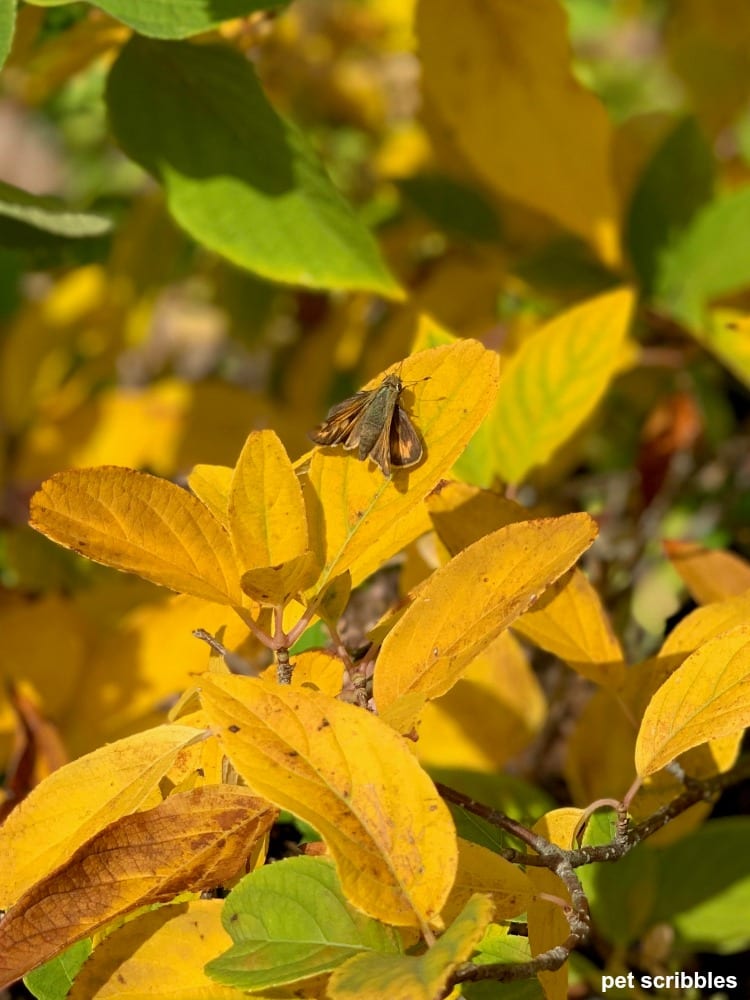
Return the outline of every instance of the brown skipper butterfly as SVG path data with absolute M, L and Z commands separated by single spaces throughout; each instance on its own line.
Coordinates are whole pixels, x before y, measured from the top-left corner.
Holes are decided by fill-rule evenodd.
M 370 458 L 378 465 L 385 476 L 390 478 L 392 467 L 403 469 L 416 465 L 422 458 L 423 446 L 419 436 L 406 412 L 399 404 L 399 398 L 404 387 L 398 374 L 392 373 L 385 376 L 379 386 L 374 389 L 361 391 L 331 408 L 323 422 L 310 433 L 311 439 L 318 444 L 326 446 L 342 445 L 347 450 L 357 449 L 360 461 Z

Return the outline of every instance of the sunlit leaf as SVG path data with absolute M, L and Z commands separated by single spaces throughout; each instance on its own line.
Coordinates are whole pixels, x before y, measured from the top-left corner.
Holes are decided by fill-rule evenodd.
M 627 333 L 633 306 L 633 293 L 627 290 L 619 290 L 593 298 L 562 313 L 528 338 L 505 365 L 497 403 L 489 419 L 493 428 L 496 466 L 504 479 L 515 484 L 522 481 L 535 466 L 543 465 L 564 442 L 591 416 L 602 399 L 613 377 L 623 366 Z
M 455 834 L 449 814 L 430 781 L 400 737 L 376 717 L 353 706 L 305 688 L 270 687 L 250 678 L 213 676 L 202 684 L 202 701 L 233 765 L 256 792 L 313 825 L 325 840 L 336 863 L 343 890 L 356 907 L 388 923 L 417 926 L 438 916 L 454 878 L 456 858 Z
M 743 625 L 705 643 L 685 660 L 658 690 L 645 711 L 636 743 L 635 762 L 640 776 L 650 775 L 686 751 L 710 740 L 740 732 L 750 724 L 750 626 Z
M 259 869 L 244 878 L 226 900 L 222 921 L 234 943 L 230 949 L 207 965 L 207 974 L 219 982 L 254 991 L 295 982 L 330 971 L 358 952 L 401 953 L 401 940 L 395 932 L 354 909 L 343 894 L 332 862 L 326 859 L 299 857 Z
M 373 238 L 328 177 L 304 135 L 296 127 L 278 116 L 266 99 L 249 60 L 226 47 L 149 41 L 136 36 L 126 45 L 109 74 L 107 99 L 114 133 L 126 152 L 164 185 L 168 206 L 175 219 L 193 238 L 235 264 L 274 280 L 317 288 L 366 289 L 399 298 L 400 289 L 386 269 Z M 138 111 L 148 105 L 147 117 Z
M 416 598 L 385 639 L 378 658 L 373 693 L 380 711 L 387 708 L 400 698 L 416 691 L 428 699 L 441 696 L 453 685 L 474 657 L 538 598 L 539 594 L 565 571 L 593 541 L 597 526 L 587 514 L 572 514 L 561 517 L 523 522 L 499 529 L 467 547 L 425 582 Z
M 236 561 L 228 534 L 207 508 L 193 495 L 170 482 L 125 468 L 102 467 L 90 469 L 74 469 L 59 473 L 47 480 L 32 498 L 30 524 L 55 541 L 98 562 L 133 573 L 169 588 L 223 604 L 242 605 Z
M 354 586 L 408 543 L 429 529 L 429 520 L 421 501 L 451 467 L 483 419 L 496 394 L 498 357 L 470 339 L 453 345 L 425 351 L 406 359 L 396 370 L 404 383 L 415 382 L 402 394 L 402 404 L 410 414 L 424 443 L 425 457 L 419 465 L 407 470 L 395 470 L 389 480 L 371 462 L 360 462 L 353 454 L 340 448 L 315 450 L 302 484 L 306 497 L 311 540 L 325 566 L 321 584 L 349 569 Z M 382 380 L 381 375 L 365 388 L 371 388 Z
M 31 792 L 12 812 L 0 830 L 0 852 L 14 862 L 0 866 L 0 907 L 6 909 L 33 885 L 50 873 L 93 836 L 118 819 L 144 806 L 155 792 L 158 800 L 158 783 L 173 763 L 180 750 L 204 734 L 199 730 L 180 725 L 170 725 L 157 728 L 108 745 L 74 761 L 54 772 Z M 38 836 L 40 829 L 45 831 L 45 837 Z
M 152 809 L 126 816 L 97 833 L 51 874 L 36 883 L 13 905 L 0 924 L 0 982 L 5 986 L 119 915 L 143 905 L 171 900 L 178 892 L 207 890 L 235 878 L 244 868 L 252 843 L 272 825 L 276 813 L 265 801 L 255 798 L 247 789 L 236 786 L 210 786 L 171 796 Z
M 330 1000 L 381 1000 L 385 995 L 391 1000 L 431 1000 L 440 995 L 452 971 L 462 962 L 469 958 L 492 918 L 493 906 L 486 896 L 476 895 L 471 898 L 462 911 L 438 941 L 421 956 L 390 956 L 367 954 L 354 957 L 333 973 L 329 985 Z

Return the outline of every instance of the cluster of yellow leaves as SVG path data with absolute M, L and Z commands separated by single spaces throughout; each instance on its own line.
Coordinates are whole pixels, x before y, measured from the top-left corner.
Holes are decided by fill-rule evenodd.
M 425 980 L 426 997 L 471 950 L 491 913 L 487 902 L 470 903 L 472 892 L 488 894 L 497 913 L 511 916 L 527 908 L 533 890 L 522 874 L 490 852 L 457 839 L 451 816 L 401 733 L 418 723 L 422 707 L 449 691 L 543 591 L 565 574 L 595 536 L 595 525 L 584 513 L 531 521 L 517 515 L 494 523 L 490 516 L 454 549 L 456 555 L 413 592 L 408 608 L 389 629 L 378 657 L 374 695 L 381 717 L 338 700 L 344 663 L 321 650 L 300 654 L 292 686 L 277 686 L 269 679 L 206 674 L 199 685 L 200 709 L 179 708 L 185 725 L 160 726 L 109 746 L 62 768 L 45 781 L 10 815 L 0 839 L 19 859 L 1 888 L 0 905 L 11 906 L 3 925 L 7 982 L 134 908 L 231 879 L 260 844 L 277 807 L 286 808 L 319 829 L 334 860 L 345 896 L 359 909 L 385 923 L 422 929 L 427 936 L 445 920 L 457 920 L 426 963 L 383 972 L 405 983 Z M 416 383 L 408 404 L 424 438 L 426 457 L 419 466 L 384 479 L 379 470 L 336 449 L 317 449 L 293 466 L 272 432 L 252 432 L 234 468 L 199 466 L 190 478 L 192 493 L 152 476 L 113 467 L 64 471 L 45 483 L 32 502 L 32 521 L 39 530 L 89 557 L 184 593 L 182 614 L 197 613 L 207 600 L 232 609 L 261 636 L 281 642 L 289 633 L 268 632 L 267 605 L 311 619 L 314 612 L 336 621 L 351 586 L 432 525 L 432 512 L 423 502 L 449 470 L 495 399 L 497 359 L 475 342 L 463 341 L 419 353 L 403 363 L 402 378 Z M 459 502 L 445 507 L 456 483 L 433 496 L 447 534 L 460 532 L 466 516 Z M 66 820 L 42 857 L 33 829 L 66 801 Z M 333 978 L 344 997 L 365 972 L 352 962 Z M 469 938 L 460 929 L 462 907 L 483 909 Z M 249 786 L 223 785 L 222 753 Z M 239 803 L 247 830 L 228 816 Z M 66 903 L 51 910 L 44 903 L 52 892 Z M 96 858 L 105 853 L 110 867 L 99 867 Z M 95 769 L 108 775 L 95 783 Z

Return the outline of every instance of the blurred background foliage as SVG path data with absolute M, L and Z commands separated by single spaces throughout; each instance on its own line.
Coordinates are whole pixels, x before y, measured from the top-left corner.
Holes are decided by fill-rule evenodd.
M 60 760 L 161 720 L 173 698 L 206 663 L 190 628 L 220 629 L 223 613 L 86 563 L 26 529 L 27 499 L 43 479 L 66 467 L 107 463 L 131 466 L 181 481 L 197 462 L 233 464 L 249 429 L 273 426 L 294 459 L 308 448 L 307 432 L 329 407 L 412 349 L 424 318 L 457 337 L 475 337 L 509 359 L 546 319 L 601 292 L 629 283 L 640 295 L 631 350 L 597 409 L 546 462 L 510 485 L 515 498 L 548 514 L 586 508 L 598 517 L 602 535 L 586 565 L 633 662 L 654 653 L 670 623 L 701 599 L 661 549 L 662 539 L 687 539 L 734 551 L 742 580 L 750 549 L 750 8 L 745 0 L 534 0 L 524 4 L 527 24 L 489 21 L 493 4 L 397 0 L 300 0 L 222 22 L 192 44 L 219 44 L 250 61 L 273 108 L 299 128 L 352 209 L 356 225 L 373 232 L 385 265 L 378 264 L 363 236 L 360 278 L 339 261 L 329 284 L 240 267 L 175 222 L 177 192 L 137 164 L 149 159 L 136 128 L 165 106 L 163 93 L 131 90 L 127 62 L 138 57 L 128 24 L 87 3 L 19 3 L 14 26 L 4 13 L 0 41 L 10 50 L 0 80 L 0 382 L 2 509 L 0 743 L 17 791 L 32 784 Z M 516 758 L 515 774 L 534 774 L 546 792 L 513 789 L 503 806 L 524 813 L 530 794 L 566 796 L 549 724 L 531 759 Z M 347 634 L 358 638 L 397 594 L 399 567 L 391 567 L 356 595 Z M 523 733 L 508 743 L 520 755 L 543 727 L 545 697 L 523 673 L 533 697 L 515 711 Z M 427 538 L 400 563 L 402 591 L 415 584 L 436 563 Z M 476 486 L 505 488 L 502 471 L 476 452 L 457 471 Z M 586 688 L 584 680 L 540 657 L 547 695 Z M 515 73 L 528 102 L 503 118 L 504 88 Z M 235 624 L 226 644 L 260 656 Z M 202 163 L 210 137 L 195 130 L 193 150 Z M 182 106 L 188 137 L 191 117 L 204 112 L 199 101 Z M 253 218 L 234 220 L 252 234 Z

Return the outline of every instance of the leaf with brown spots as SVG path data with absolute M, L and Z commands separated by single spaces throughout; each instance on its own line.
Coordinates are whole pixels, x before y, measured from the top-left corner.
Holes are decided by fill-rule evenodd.
M 242 872 L 253 844 L 271 827 L 276 815 L 270 805 L 239 786 L 207 786 L 168 798 L 152 810 L 126 816 L 107 827 L 82 846 L 65 864 L 30 888 L 8 912 L 0 924 L 0 989 L 12 982 L 118 916 L 144 905 L 168 901 L 184 890 L 199 891 L 229 882 Z

